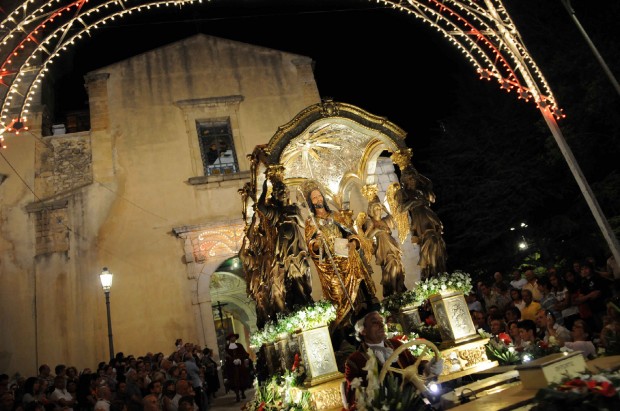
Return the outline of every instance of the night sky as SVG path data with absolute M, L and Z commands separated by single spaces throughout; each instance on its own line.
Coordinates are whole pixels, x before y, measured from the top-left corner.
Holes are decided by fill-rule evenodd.
M 455 109 L 452 103 L 452 87 L 456 76 L 469 76 L 476 80 L 475 70 L 460 57 L 460 53 L 437 34 L 413 17 L 370 1 L 360 0 L 330 1 L 216 1 L 203 5 L 165 13 L 151 12 L 123 19 L 113 26 L 105 26 L 95 32 L 93 38 L 77 45 L 73 61 L 66 60 L 65 74 L 58 83 L 58 89 L 75 97 L 57 102 L 59 111 L 79 108 L 87 99 L 83 86 L 83 75 L 89 71 L 195 34 L 202 33 L 307 56 L 315 60 L 315 76 L 321 96 L 355 105 L 376 115 L 384 116 L 409 132 L 408 144 L 413 146 L 437 126 L 437 121 L 447 111 Z
M 307 56 L 315 61 L 315 75 L 320 95 L 357 106 L 373 114 L 386 117 L 408 133 L 407 144 L 414 151 L 413 166 L 433 181 L 436 191 L 449 186 L 455 175 L 435 176 L 446 154 L 433 147 L 445 137 L 442 127 L 456 114 L 471 113 L 474 121 L 498 120 L 497 133 L 485 137 L 508 147 L 520 144 L 518 132 L 543 121 L 534 104 L 518 101 L 514 92 L 506 94 L 495 81 L 480 81 L 474 67 L 464 60 L 460 52 L 438 33 L 415 17 L 370 0 L 207 0 L 201 5 L 166 8 L 158 11 L 135 13 L 93 31 L 91 39 L 84 40 L 55 62 L 56 82 L 55 123 L 64 123 L 64 113 L 70 110 L 86 109 L 87 97 L 84 87 L 84 75 L 88 72 L 200 33 Z M 618 98 L 560 0 L 504 0 L 505 4 L 528 49 L 541 69 L 568 118 L 559 124 L 574 139 L 575 155 L 583 165 L 593 155 L 601 156 L 603 164 L 608 156 L 617 164 L 616 150 L 601 154 L 592 150 L 614 141 L 605 135 L 610 129 L 598 110 L 589 108 L 595 101 L 617 109 Z M 571 0 L 581 22 L 616 74 L 620 78 L 617 49 L 608 45 L 617 45 L 620 39 L 615 23 L 620 16 L 620 3 L 616 0 Z M 595 182 L 609 172 L 609 167 L 591 167 L 584 173 Z M 478 130 L 463 130 L 468 124 L 454 131 L 456 135 L 475 134 Z M 481 149 L 481 159 L 471 162 L 484 169 L 486 153 Z M 573 180 L 561 183 L 579 195 Z M 471 144 L 484 146 L 490 142 L 480 138 Z M 546 204 L 539 209 L 548 212 L 555 209 Z M 540 140 L 550 137 L 549 131 L 543 130 Z M 450 211 L 443 210 L 442 219 L 448 220 Z M 438 195 L 437 211 L 445 195 Z M 527 116 L 515 115 L 522 110 L 528 110 Z M 452 203 L 458 209 L 461 203 L 453 198 Z M 461 229 L 448 232 L 466 235 Z M 562 60 L 557 56 L 570 56 L 571 60 Z M 581 197 L 569 200 L 578 203 Z

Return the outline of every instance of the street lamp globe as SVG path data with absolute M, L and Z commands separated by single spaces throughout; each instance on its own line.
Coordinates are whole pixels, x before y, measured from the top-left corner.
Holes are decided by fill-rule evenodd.
M 101 284 L 104 291 L 105 292 L 109 292 L 111 288 L 113 279 L 113 274 L 109 271 L 107 267 L 104 267 L 103 270 L 100 275 Z

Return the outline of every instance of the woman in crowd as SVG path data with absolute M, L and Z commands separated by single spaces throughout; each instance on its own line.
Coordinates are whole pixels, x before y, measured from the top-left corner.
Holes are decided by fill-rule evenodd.
M 207 389 L 207 396 L 210 401 L 215 398 L 216 393 L 220 388 L 219 370 L 220 368 L 216 361 L 213 358 L 213 350 L 209 348 L 205 348 L 203 352 L 202 364 L 204 368 L 204 372 Z
M 587 324 L 584 320 L 578 319 L 573 322 L 573 324 L 571 332 L 573 341 L 561 343 L 564 346 L 575 351 L 581 351 L 587 361 L 596 357 L 596 349 L 590 337 L 590 333 Z
M 24 386 L 24 390 L 22 398 L 22 403 L 25 409 L 29 403 L 33 402 L 38 401 L 40 393 L 39 392 L 40 388 L 39 377 L 30 377 L 26 379 Z
M 557 301 L 556 309 L 561 312 L 564 324 L 567 329 L 572 330 L 572 326 L 575 320 L 579 318 L 579 311 L 577 306 L 573 304 L 571 294 L 564 282 L 557 273 L 549 273 L 549 279 L 551 286 L 551 293 L 554 294 Z
M 512 306 L 517 308 L 521 311 L 525 305 L 525 303 L 522 298 L 522 294 L 520 289 L 515 288 L 511 288 L 510 291 L 511 303 L 510 301 L 509 306 Z

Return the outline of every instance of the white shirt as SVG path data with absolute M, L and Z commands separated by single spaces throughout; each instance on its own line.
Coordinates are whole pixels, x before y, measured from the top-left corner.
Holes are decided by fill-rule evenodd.
M 513 288 L 515 288 L 521 290 L 523 286 L 527 283 L 527 280 L 524 278 L 522 278 L 518 280 L 514 280 L 510 282 L 510 286 Z
M 56 408 L 59 409 L 63 409 L 67 411 L 73 411 L 73 407 L 69 407 L 65 408 L 58 404 L 58 400 L 63 399 L 66 401 L 72 401 L 73 399 L 72 395 L 65 389 L 63 390 L 56 388 L 53 391 L 50 396 L 50 400 L 56 403 Z
M 371 348 L 376 357 L 380 364 L 384 364 L 387 359 L 392 355 L 393 351 L 393 349 L 386 347 L 384 343 L 382 342 L 383 343 L 373 344 L 367 344 L 369 348 Z
M 566 342 L 565 345 L 568 348 L 577 351 L 581 351 L 586 360 L 590 358 L 596 357 L 596 349 L 594 345 L 591 341 L 577 341 L 573 342 Z

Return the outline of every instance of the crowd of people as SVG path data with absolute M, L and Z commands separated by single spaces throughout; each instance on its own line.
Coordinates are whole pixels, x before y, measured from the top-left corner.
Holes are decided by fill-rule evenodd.
M 475 327 L 496 336 L 502 333 L 508 334 L 517 349 L 541 341 L 582 351 L 586 357 L 593 358 L 600 354 L 620 354 L 620 280 L 615 272 L 607 267 L 597 267 L 592 258 L 584 261 L 575 261 L 572 266 L 564 270 L 551 268 L 537 275 L 533 268 L 512 271 L 510 279 L 505 279 L 501 272 L 495 272 L 493 281 L 477 283 L 477 287 L 466 298 Z
M 507 280 L 501 272 L 495 272 L 492 282 L 479 281 L 474 289 L 466 298 L 474 325 L 492 335 L 508 334 L 517 349 L 542 341 L 580 351 L 588 358 L 593 358 L 602 353 L 620 355 L 620 275 L 614 267 L 598 268 L 592 259 L 574 263 L 564 271 L 553 267 L 538 275 L 533 268 L 513 271 Z M 169 355 L 148 353 L 139 357 L 119 353 L 109 363 L 101 362 L 96 369 L 77 370 L 75 366 L 55 365 L 53 375 L 48 364 L 41 364 L 38 376 L 16 378 L 12 382 L 7 374 L 0 374 L 0 411 L 206 411 L 220 389 L 219 365 L 213 358 L 213 350 L 179 340 L 175 341 L 175 350 Z M 347 401 L 354 404 L 354 391 L 351 384 L 357 377 L 362 377 L 368 348 L 372 348 L 381 363 L 399 344 L 386 339 L 384 322 L 375 311 L 357 321 L 355 329 L 361 349 L 351 355 L 346 364 Z M 239 335 L 231 332 L 227 337 L 223 375 L 226 389 L 235 392 L 237 403 L 245 396 L 245 390 L 252 387 L 252 364 L 248 353 L 238 341 Z M 398 359 L 408 366 L 412 363 L 412 358 Z
M 206 411 L 211 405 L 220 388 L 220 365 L 213 357 L 213 350 L 209 348 L 202 349 L 197 345 L 177 339 L 173 353 L 168 355 L 147 353 L 143 356 L 126 355 L 119 353 L 109 362 L 100 362 L 96 369 L 87 368 L 80 371 L 75 367 L 62 364 L 55 365 L 53 369 L 47 364 L 40 365 L 38 375 L 26 377 L 21 376 L 12 378 L 5 374 L 0 374 L 0 411 Z M 223 375 L 225 387 L 235 392 L 239 402 L 241 394 L 245 399 L 244 391 L 253 385 L 248 370 L 251 364 L 248 354 L 242 345 L 236 342 L 238 334 L 230 333 L 226 347 Z

